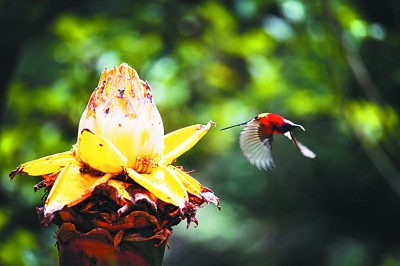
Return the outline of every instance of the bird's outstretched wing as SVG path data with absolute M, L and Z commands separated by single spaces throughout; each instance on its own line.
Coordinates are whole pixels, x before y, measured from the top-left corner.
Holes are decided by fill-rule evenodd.
M 252 120 L 247 123 L 243 129 L 240 134 L 240 146 L 244 156 L 248 159 L 251 164 L 256 166 L 259 170 L 266 170 L 271 169 L 275 166 L 272 155 L 272 136 L 265 136 L 262 132 L 262 128 L 261 123 L 257 120 Z
M 316 156 L 316 154 L 304 145 L 301 143 L 296 139 L 291 131 L 287 131 L 289 132 L 284 133 L 285 136 L 290 139 L 295 147 L 306 157 L 311 158 L 315 158 Z

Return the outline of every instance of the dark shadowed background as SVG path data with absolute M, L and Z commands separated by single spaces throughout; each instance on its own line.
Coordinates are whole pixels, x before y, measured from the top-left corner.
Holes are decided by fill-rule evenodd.
M 177 165 L 196 170 L 193 175 L 204 185 L 212 189 L 221 200 L 222 212 L 212 206 L 206 206 L 198 211 L 199 227 L 187 230 L 184 222 L 175 228 L 163 265 L 320 265 L 341 266 L 382 265 L 400 265 L 400 163 L 399 159 L 400 19 L 400 2 L 396 0 L 373 1 L 349 0 L 307 1 L 287 0 L 185 1 L 66 1 L 0 1 L 0 23 L 2 30 L 0 45 L 1 132 L 0 139 L 0 265 L 57 265 L 57 255 L 54 237 L 56 228 L 42 228 L 34 208 L 43 204 L 41 191 L 34 193 L 33 186 L 41 177 L 20 176 L 10 184 L 7 174 L 21 163 L 46 155 L 68 150 L 76 140 L 79 119 L 103 69 L 126 62 L 138 71 L 141 78 L 148 81 L 153 88 L 155 100 L 162 116 L 166 133 L 191 124 L 204 123 L 211 119 L 218 124 L 193 149 L 178 160 Z M 298 139 L 318 154 L 314 161 L 301 156 L 283 136 L 276 136 L 274 145 L 275 169 L 266 173 L 250 165 L 241 154 L 238 142 L 239 128 L 219 132 L 220 128 L 245 121 L 262 112 L 278 113 L 306 128 L 306 132 L 296 131 Z

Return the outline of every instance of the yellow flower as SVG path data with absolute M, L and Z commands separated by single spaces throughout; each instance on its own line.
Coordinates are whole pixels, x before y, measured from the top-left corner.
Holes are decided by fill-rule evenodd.
M 141 80 L 136 71 L 124 63 L 118 67 L 114 68 L 109 71 L 105 70 L 102 74 L 97 88 L 93 93 L 85 110 L 81 118 L 79 126 L 78 134 L 87 129 L 103 137 L 109 141 L 125 156 L 127 161 L 124 162 L 128 168 L 132 168 L 140 173 L 147 173 L 151 171 L 151 166 L 157 164 L 163 153 L 164 145 L 164 130 L 161 117 L 153 101 L 152 91 L 148 83 Z M 115 172 L 121 172 L 120 164 Z M 78 137 L 78 158 L 79 154 L 79 135 Z M 88 163 L 85 158 L 81 158 L 83 162 Z M 106 168 L 104 172 L 108 172 L 111 170 Z
M 52 186 L 45 204 L 45 215 L 50 215 L 66 206 L 71 207 L 81 202 L 90 196 L 95 187 L 103 183 L 117 184 L 110 179 L 119 175 L 127 176 L 152 193 L 160 200 L 184 209 L 189 202 L 189 194 L 209 202 L 217 203 L 217 198 L 207 198 L 210 191 L 206 189 L 197 181 L 180 168 L 171 165 L 180 156 L 196 144 L 208 131 L 213 123 L 211 121 L 204 125 L 199 124 L 180 129 L 164 136 L 163 124 L 159 113 L 154 103 L 151 89 L 148 83 L 141 80 L 136 71 L 126 64 L 122 64 L 102 73 L 98 86 L 93 93 L 80 121 L 77 142 L 70 151 L 52 155 L 19 165 L 10 175 L 11 180 L 18 174 L 23 173 L 34 176 L 41 175 L 44 179 L 44 187 Z M 120 195 L 124 195 L 122 189 Z

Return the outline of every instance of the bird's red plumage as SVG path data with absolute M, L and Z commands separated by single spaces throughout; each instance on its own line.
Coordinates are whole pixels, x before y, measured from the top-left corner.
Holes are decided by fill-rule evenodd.
M 284 122 L 284 118 L 282 116 L 275 114 L 271 113 L 267 113 L 265 116 L 259 117 L 258 118 L 259 120 L 262 125 L 262 129 L 263 133 L 267 136 L 271 136 L 274 134 L 280 134 L 285 133 L 280 130 Z

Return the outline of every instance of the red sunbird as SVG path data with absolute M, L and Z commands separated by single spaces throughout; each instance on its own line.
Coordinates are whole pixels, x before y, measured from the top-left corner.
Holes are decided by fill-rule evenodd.
M 293 145 L 306 157 L 311 158 L 315 158 L 316 154 L 298 141 L 297 141 L 292 132 L 293 129 L 300 128 L 305 131 L 304 127 L 294 123 L 277 114 L 269 113 L 262 113 L 250 120 L 242 123 L 221 129 L 222 131 L 233 127 L 245 125 L 240 134 L 240 146 L 243 153 L 250 163 L 260 169 L 268 170 L 275 166 L 272 155 L 272 143 L 274 134 L 283 134 L 292 141 Z

